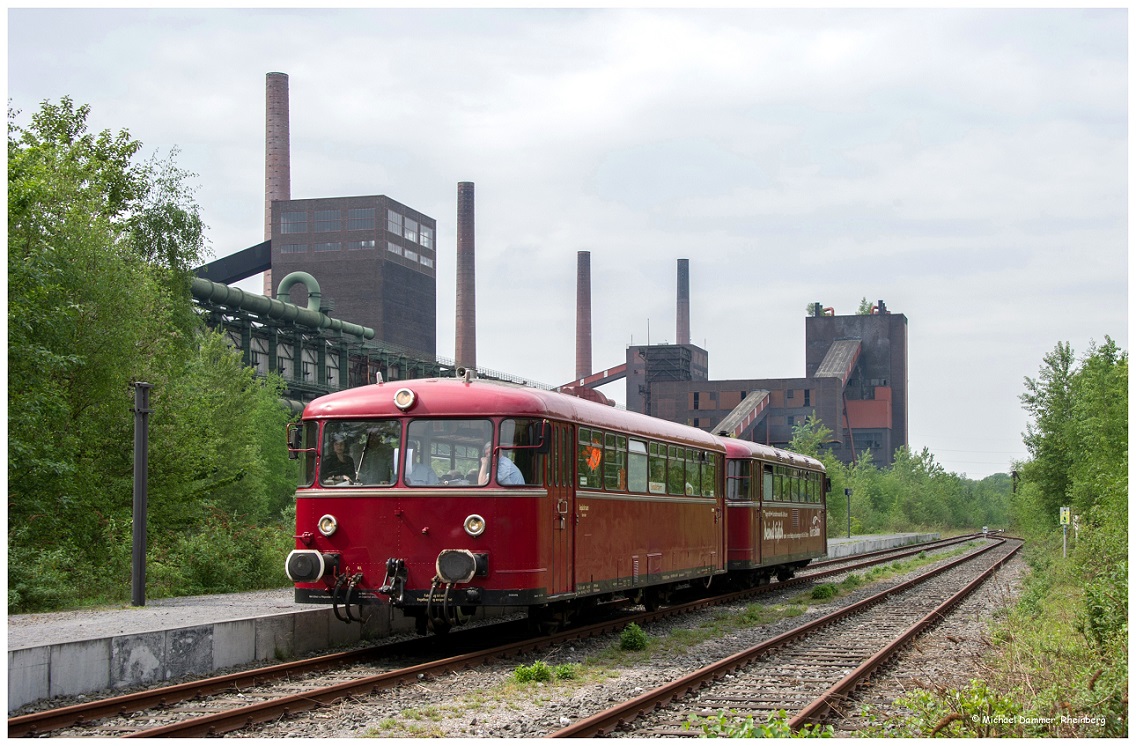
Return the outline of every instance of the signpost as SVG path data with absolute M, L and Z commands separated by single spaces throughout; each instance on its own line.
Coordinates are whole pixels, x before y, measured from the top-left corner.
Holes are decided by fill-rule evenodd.
M 136 382 L 135 389 L 134 474 L 133 527 L 132 548 L 132 606 L 145 606 L 146 565 L 145 560 L 147 539 L 146 532 L 148 493 L 147 477 L 148 467 L 148 429 L 150 409 L 149 403 L 150 383 Z
M 849 539 L 851 536 L 851 502 L 852 488 L 845 488 L 844 490 L 847 501 L 847 535 Z
M 1067 557 L 1067 537 L 1068 527 L 1071 521 L 1071 507 L 1060 507 L 1060 521 L 1063 531 L 1063 558 Z

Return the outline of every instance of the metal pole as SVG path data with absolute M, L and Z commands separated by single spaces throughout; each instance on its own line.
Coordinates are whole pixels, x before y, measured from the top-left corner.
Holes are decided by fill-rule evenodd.
M 147 490 L 149 393 L 152 384 L 138 381 L 135 385 L 135 407 L 133 518 L 132 571 L 132 606 L 145 606 L 145 561 L 147 537 L 146 532 L 148 491 Z
M 851 498 L 852 490 L 849 488 L 845 488 L 845 492 L 847 501 L 847 537 L 851 538 Z

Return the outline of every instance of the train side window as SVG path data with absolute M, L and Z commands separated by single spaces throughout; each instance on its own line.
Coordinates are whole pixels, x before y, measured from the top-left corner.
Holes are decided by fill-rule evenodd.
M 601 484 L 602 444 L 602 432 L 580 427 L 579 433 L 578 456 L 577 461 L 580 487 L 594 488 L 599 489 Z
M 763 490 L 762 499 L 766 501 L 775 501 L 777 497 L 774 492 L 774 466 L 767 464 L 764 465 L 763 482 Z
M 699 460 L 699 453 L 692 449 L 686 449 L 686 475 L 684 489 L 684 493 L 688 496 L 696 495 L 700 494 L 701 488 L 701 472 Z
M 667 478 L 667 493 L 673 495 L 684 495 L 685 471 L 685 453 L 684 449 L 674 446 L 667 446 L 668 465 Z
M 609 433 L 605 437 L 605 455 L 604 462 L 605 488 L 610 491 L 625 491 L 627 483 L 626 460 L 626 437 Z
M 314 421 L 306 421 L 300 426 L 301 438 L 299 447 L 305 450 L 300 454 L 300 469 L 298 479 L 298 486 L 303 487 L 311 486 L 314 480 L 316 455 L 315 450 L 318 439 L 318 423 Z
M 747 501 L 751 499 L 750 493 L 751 475 L 751 462 L 747 459 L 727 459 L 727 473 L 726 496 L 729 501 Z
M 537 452 L 543 433 L 543 421 L 539 419 L 506 419 L 501 422 L 500 437 L 501 455 L 513 461 L 522 474 L 526 485 L 543 485 L 544 455 Z
M 628 443 L 628 488 L 629 492 L 646 493 L 648 490 L 648 452 L 646 442 L 630 439 Z
M 563 424 L 560 429 L 561 455 L 561 484 L 564 486 L 571 486 L 573 482 L 574 467 L 573 450 L 572 445 L 573 443 L 571 427 Z
M 717 454 L 706 452 L 701 453 L 703 460 L 701 468 L 701 488 L 702 496 L 707 497 L 714 497 L 716 494 L 716 477 L 719 458 Z
M 652 442 L 649 446 L 649 492 L 656 494 L 664 494 L 666 490 L 666 480 L 667 468 L 666 447 L 661 444 Z

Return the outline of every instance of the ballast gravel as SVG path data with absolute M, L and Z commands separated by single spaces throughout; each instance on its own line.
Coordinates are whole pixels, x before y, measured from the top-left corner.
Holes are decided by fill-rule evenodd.
M 797 626 L 831 609 L 833 604 L 846 605 L 911 576 L 903 576 L 863 587 L 822 607 L 809 607 L 804 614 L 765 625 L 741 628 L 666 656 L 645 656 L 635 662 L 618 666 L 600 664 L 584 679 L 520 685 L 514 682 L 515 668 L 540 660 L 551 666 L 583 663 L 618 644 L 618 634 L 563 645 L 522 659 L 504 661 L 343 702 L 229 735 L 233 737 L 353 738 L 358 737 L 530 738 L 543 736 Z M 1017 557 L 965 601 L 947 620 L 933 627 L 847 704 L 844 718 L 832 721 L 838 735 L 853 735 L 865 722 L 856 715 L 863 703 L 875 706 L 881 720 L 902 713 L 892 702 L 904 692 L 917 687 L 962 686 L 972 678 L 984 678 L 983 656 L 988 649 L 989 622 L 1015 601 L 1026 568 Z M 741 611 L 743 604 L 732 607 L 718 607 L 653 624 L 644 630 L 652 637 L 664 636 L 677 629 L 693 629 L 721 614 Z M 758 602 L 764 605 L 785 604 L 808 588 L 763 595 Z

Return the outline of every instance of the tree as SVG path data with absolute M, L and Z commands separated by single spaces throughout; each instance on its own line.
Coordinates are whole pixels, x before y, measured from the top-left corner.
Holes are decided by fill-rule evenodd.
M 1072 462 L 1071 437 L 1073 406 L 1072 380 L 1074 359 L 1071 347 L 1068 343 L 1058 343 L 1054 350 L 1045 356 L 1037 379 L 1025 378 L 1025 393 L 1020 396 L 1024 407 L 1033 420 L 1027 427 L 1023 440 L 1032 458 L 1032 463 L 1028 465 L 1029 479 L 1039 488 L 1040 508 L 1056 515 L 1058 507 L 1065 504 L 1069 489 Z
M 129 591 L 129 542 L 132 484 L 132 381 L 153 383 L 150 453 L 150 547 L 155 554 L 182 543 L 179 534 L 208 532 L 208 523 L 221 513 L 249 524 L 268 519 L 287 502 L 291 472 L 280 443 L 268 444 L 268 433 L 278 437 L 288 416 L 278 404 L 279 382 L 256 380 L 218 335 L 207 333 L 190 300 L 188 271 L 205 255 L 204 226 L 186 174 L 170 158 L 136 161 L 142 145 L 126 132 L 87 132 L 89 109 L 64 98 L 57 104 L 45 102 L 26 127 L 16 125 L 17 112 L 9 110 L 8 298 L 9 348 L 9 609 L 50 608 L 80 595 L 113 597 Z

